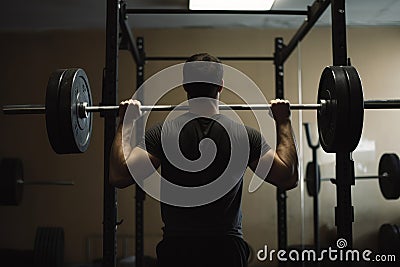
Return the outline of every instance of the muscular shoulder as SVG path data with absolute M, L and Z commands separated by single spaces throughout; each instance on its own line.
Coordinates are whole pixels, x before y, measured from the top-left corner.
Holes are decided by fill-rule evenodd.
M 264 155 L 269 149 L 270 151 L 270 147 L 261 133 L 257 130 L 251 127 L 247 126 L 246 125 L 246 129 L 250 146 L 250 155 L 249 162 L 256 160 L 260 157 Z
M 249 138 L 250 139 L 254 138 L 259 139 L 262 137 L 261 133 L 257 130 L 256 129 L 249 126 L 245 126 L 246 131 Z

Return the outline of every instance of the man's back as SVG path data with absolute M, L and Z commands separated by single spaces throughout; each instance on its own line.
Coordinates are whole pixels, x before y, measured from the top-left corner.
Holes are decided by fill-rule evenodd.
M 258 131 L 240 124 L 221 114 L 216 114 L 210 118 L 198 117 L 189 112 L 173 120 L 167 121 L 154 127 L 146 132 L 146 150 L 161 160 L 161 175 L 164 180 L 161 184 L 161 199 L 173 193 L 168 185 L 170 183 L 186 188 L 189 192 L 193 188 L 201 190 L 207 186 L 210 191 L 204 190 L 204 195 L 199 194 L 202 199 L 187 199 L 187 203 L 184 207 L 161 203 L 162 218 L 165 225 L 164 230 L 164 236 L 218 236 L 225 235 L 242 236 L 241 225 L 241 203 L 243 180 L 243 175 L 248 164 L 266 152 L 269 148 Z M 178 155 L 174 149 L 170 150 L 167 146 L 172 146 L 178 141 L 178 148 L 183 155 Z M 182 161 L 181 156 L 191 163 L 187 166 L 179 166 Z M 215 201 L 207 201 L 211 194 L 224 192 L 215 196 Z M 205 205 L 192 205 L 201 202 Z

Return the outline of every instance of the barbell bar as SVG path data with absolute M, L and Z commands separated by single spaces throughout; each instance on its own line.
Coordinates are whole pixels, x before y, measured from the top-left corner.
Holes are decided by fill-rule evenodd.
M 379 162 L 378 171 L 378 175 L 362 176 L 356 176 L 354 180 L 366 180 L 379 179 L 379 184 L 380 190 L 385 199 L 392 200 L 397 200 L 400 196 L 400 160 L 397 154 L 391 153 L 386 153 L 381 156 Z M 314 162 L 308 162 L 306 166 L 305 180 L 308 194 L 311 196 L 316 196 L 319 192 L 319 182 L 318 184 L 318 188 L 315 187 L 316 183 L 315 179 L 317 178 L 316 170 L 318 170 L 319 181 L 331 181 L 334 185 L 336 181 L 334 178 L 321 178 L 320 171 L 320 166 L 315 168 Z
M 19 179 L 15 182 L 19 184 L 30 185 L 38 185 L 42 186 L 43 185 L 60 186 L 71 186 L 75 185 L 75 182 L 71 181 L 62 180 L 54 181 L 49 181 L 45 180 L 39 181 L 27 181 L 20 179 Z
M 46 114 L 46 107 L 43 105 L 6 105 L 2 107 L 3 113 L 7 115 L 15 115 L 38 114 Z M 392 100 L 370 100 L 364 101 L 364 109 L 400 109 L 400 99 Z M 89 106 L 87 102 L 81 102 L 76 105 L 80 117 L 87 117 L 86 113 L 95 112 L 119 111 L 119 106 Z M 272 107 L 270 104 L 233 104 L 227 105 L 219 105 L 219 110 L 266 110 Z M 190 106 L 184 105 L 142 105 L 140 109 L 143 111 L 161 111 L 184 110 L 188 110 Z M 319 110 L 327 103 L 322 100 L 320 104 L 290 104 L 290 110 Z
M 92 112 L 118 111 L 119 106 L 93 106 L 88 77 L 82 69 L 61 69 L 51 73 L 47 86 L 45 105 L 8 105 L 3 107 L 3 114 L 46 114 L 46 125 L 49 141 L 54 151 L 59 154 L 82 153 L 86 151 L 90 142 L 92 127 Z M 293 110 L 317 110 L 318 130 L 322 148 L 327 152 L 351 152 L 356 148 L 361 137 L 363 125 L 364 109 L 400 109 L 400 100 L 370 100 L 364 101 L 361 79 L 355 68 L 350 66 L 329 66 L 323 70 L 319 83 L 317 104 L 293 104 L 289 107 Z M 266 110 L 272 106 L 268 104 L 252 104 L 248 105 L 237 104 L 233 105 L 221 105 L 220 110 Z M 149 106 L 143 105 L 141 111 L 158 111 L 187 110 L 189 106 L 161 105 Z
M 367 180 L 374 179 L 372 180 L 378 179 L 382 179 L 389 178 L 388 174 L 382 174 L 384 175 L 379 175 L 363 176 L 357 176 L 356 175 L 355 180 Z M 325 178 L 327 177 L 319 179 L 322 181 L 329 181 L 333 183 L 335 183 L 335 178 Z

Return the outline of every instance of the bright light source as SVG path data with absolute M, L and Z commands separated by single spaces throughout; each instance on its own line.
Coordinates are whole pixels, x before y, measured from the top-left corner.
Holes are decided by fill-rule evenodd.
M 270 10 L 275 0 L 189 0 L 189 9 L 192 10 Z

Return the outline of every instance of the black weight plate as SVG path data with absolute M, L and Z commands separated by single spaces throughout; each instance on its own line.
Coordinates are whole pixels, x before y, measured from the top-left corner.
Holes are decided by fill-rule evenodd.
M 45 249 L 44 247 L 47 241 L 47 233 L 46 228 L 42 227 L 38 227 L 40 228 L 37 228 L 34 245 L 34 260 L 33 265 L 36 267 L 42 266 L 44 259 Z
M 350 111 L 348 115 L 350 120 L 347 130 L 347 138 L 344 140 L 348 142 L 345 146 L 350 150 L 348 151 L 354 151 L 358 145 L 361 138 L 363 128 L 364 116 L 364 101 L 362 84 L 361 79 L 357 71 L 354 67 L 350 66 L 343 66 L 342 68 L 345 72 L 347 80 L 349 91 L 350 107 Z
M 63 246 L 61 249 L 60 244 L 63 245 L 64 241 L 63 237 L 63 230 L 64 229 L 55 227 L 48 230 L 51 230 L 51 236 L 50 241 L 47 247 L 46 257 L 48 266 L 57 267 L 61 267 L 63 264 Z
M 64 229 L 57 227 L 39 227 L 36 234 L 34 250 L 34 266 L 49 267 L 62 267 L 64 263 Z
M 307 191 L 308 195 L 313 197 L 317 196 L 318 193 L 319 195 L 320 187 L 320 169 L 319 165 L 317 166 L 318 170 L 318 177 L 319 177 L 318 181 L 318 185 L 316 188 L 316 178 L 317 178 L 316 174 L 316 170 L 314 162 L 308 162 L 306 168 L 306 175 L 305 175 Z
M 400 250 L 400 239 L 399 235 L 398 228 L 396 225 L 388 224 L 384 224 L 380 227 L 379 232 L 379 247 L 381 251 L 381 252 L 388 253 L 393 253 L 398 254 Z
M 378 170 L 379 176 L 379 186 L 382 193 L 385 199 L 392 200 L 400 198 L 400 165 L 399 158 L 396 154 L 392 153 L 386 153 L 380 158 Z
M 58 152 L 59 154 L 82 153 L 86 151 L 89 146 L 92 128 L 92 113 L 88 113 L 87 118 L 80 118 L 79 116 L 77 103 L 87 102 L 90 107 L 92 103 L 91 93 L 88 79 L 85 73 L 82 69 L 68 69 L 63 76 L 61 81 L 59 101 L 59 122 L 62 129 L 60 136 L 59 136 L 64 143 L 63 150 Z
M 328 101 L 324 109 L 320 109 L 317 114 L 318 128 L 321 145 L 324 150 L 329 153 L 340 152 L 349 152 L 350 150 L 346 141 L 348 138 L 348 128 L 351 121 L 349 117 L 350 107 L 350 90 L 346 74 L 342 67 L 336 66 L 331 66 L 325 68 L 321 76 L 318 91 L 318 104 L 323 100 Z
M 50 236 L 49 241 L 47 246 L 46 255 L 46 260 L 47 266 L 50 266 L 55 267 L 56 259 L 56 244 L 58 236 L 57 234 L 58 230 L 58 228 L 52 227 L 54 228 L 49 228 Z
M 400 226 L 396 224 L 393 225 L 397 231 L 397 235 L 395 236 L 397 236 L 396 240 L 397 248 L 397 252 L 400 253 Z
M 43 236 L 42 250 L 42 256 L 40 264 L 40 266 L 45 267 L 49 267 L 49 251 L 50 243 L 52 235 L 52 229 L 50 228 L 43 228 L 43 232 L 44 238 Z
M 60 257 L 60 253 L 58 252 L 59 248 L 60 239 L 61 239 L 60 233 L 62 230 L 61 228 L 53 227 L 51 228 L 47 228 L 47 230 L 49 234 L 49 239 L 47 245 L 46 244 L 45 255 L 44 266 L 55 267 L 60 266 L 58 262 L 61 262 L 57 259 Z
M 56 228 L 55 237 L 54 249 L 54 253 L 55 261 L 53 262 L 53 266 L 56 267 L 62 267 L 64 264 L 64 230 L 61 228 Z
M 53 228 L 43 228 L 43 230 L 45 233 L 45 242 L 42 243 L 42 250 L 43 252 L 40 264 L 40 266 L 44 267 L 48 267 L 51 266 L 51 261 L 52 257 L 51 252 L 52 243 L 53 233 Z
M 23 192 L 24 187 L 23 186 L 23 165 L 21 160 L 17 158 L 5 158 L 1 160 L 0 167 L 0 205 L 18 205 L 21 203 Z
M 62 78 L 65 73 L 66 69 L 59 69 L 51 74 L 48 81 L 46 93 L 46 127 L 49 141 L 52 148 L 57 154 L 62 154 L 62 151 L 66 150 L 64 141 L 59 137 L 62 133 L 62 129 L 59 122 L 59 95 L 61 83 Z

